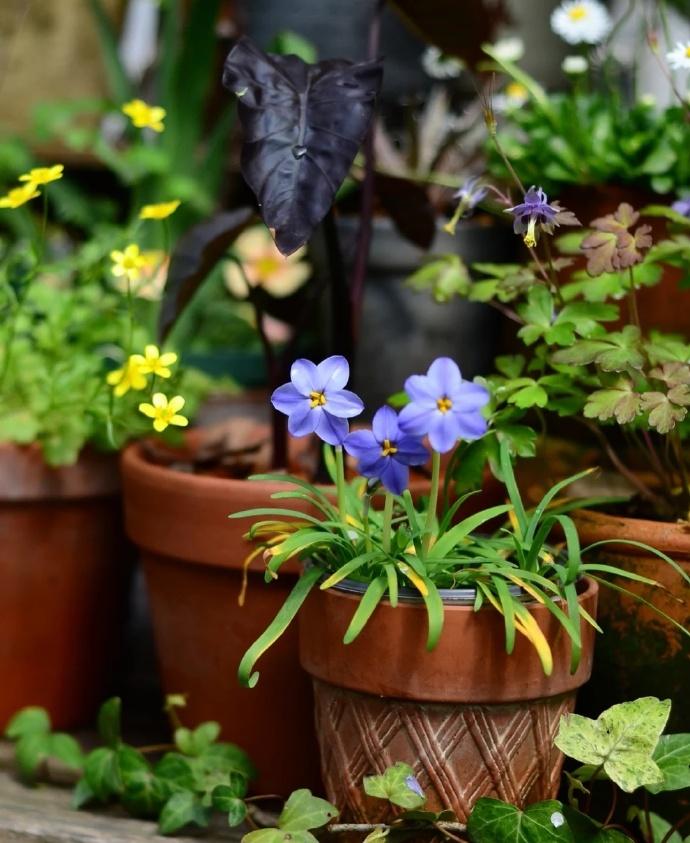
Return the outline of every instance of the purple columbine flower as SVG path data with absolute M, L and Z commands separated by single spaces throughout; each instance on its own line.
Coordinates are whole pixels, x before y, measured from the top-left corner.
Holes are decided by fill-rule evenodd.
M 405 784 L 408 789 L 417 795 L 421 798 L 425 798 L 425 795 L 417 779 L 414 775 L 410 775 L 405 778 Z
M 469 216 L 476 207 L 486 196 L 488 192 L 488 187 L 481 183 L 479 175 L 468 179 L 462 187 L 458 191 L 453 194 L 453 198 L 459 200 L 459 210 L 458 217 L 464 217 Z
M 562 208 L 557 202 L 549 203 L 547 195 L 541 187 L 532 186 L 525 195 L 523 202 L 505 210 L 514 216 L 514 222 L 513 227 L 516 234 L 522 234 L 525 245 L 530 249 L 536 245 L 540 229 L 549 234 L 553 233 L 554 227 L 561 225 L 580 225 L 579 221 L 573 213 Z
M 677 200 L 671 205 L 671 209 L 684 216 L 690 218 L 690 196 L 686 196 Z
M 379 479 L 386 488 L 395 494 L 402 494 L 409 484 L 409 465 L 421 465 L 427 462 L 429 454 L 419 438 L 405 434 L 399 429 L 397 413 L 390 406 L 383 406 L 375 413 L 372 424 L 372 430 L 363 430 L 350 433 L 343 444 L 347 452 L 359 460 L 359 472 L 365 477 Z
M 479 410 L 489 402 L 489 392 L 482 386 L 463 380 L 457 364 L 449 358 L 444 357 L 435 359 L 425 375 L 412 375 L 405 381 L 405 390 L 412 401 L 400 412 L 399 425 L 403 432 L 416 436 L 428 435 L 432 447 L 436 452 L 444 453 L 452 449 L 460 438 L 471 441 L 481 437 L 487 431 L 488 423 Z
M 271 402 L 276 409 L 288 415 L 288 430 L 294 436 L 299 437 L 315 432 L 322 440 L 331 445 L 341 445 L 349 430 L 347 419 L 359 415 L 363 409 L 363 402 L 356 394 L 344 388 L 349 378 L 349 364 L 344 357 L 337 355 L 328 358 L 317 365 L 306 359 L 298 359 L 292 365 L 290 374 L 291 382 L 277 388 L 271 396 Z

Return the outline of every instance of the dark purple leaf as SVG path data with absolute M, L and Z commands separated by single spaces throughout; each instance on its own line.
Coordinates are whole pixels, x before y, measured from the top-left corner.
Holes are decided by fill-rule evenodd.
M 436 233 L 436 214 L 425 190 L 419 185 L 404 178 L 379 174 L 375 175 L 375 191 L 381 205 L 391 218 L 398 232 L 408 240 L 423 249 L 429 249 Z
M 172 254 L 161 306 L 159 321 L 159 335 L 162 341 L 167 336 L 186 305 L 214 267 L 237 237 L 255 218 L 255 210 L 246 206 L 229 212 L 220 213 L 190 228 L 179 240 Z
M 278 249 L 287 256 L 306 243 L 331 206 L 337 190 L 346 176 L 370 126 L 382 77 L 381 62 L 352 63 L 344 60 L 327 60 L 310 66 L 294 55 L 277 56 L 265 54 L 247 38 L 241 38 L 226 59 L 222 84 L 238 95 L 238 111 L 245 133 L 241 159 L 243 176 L 256 195 L 264 222 L 272 230 Z

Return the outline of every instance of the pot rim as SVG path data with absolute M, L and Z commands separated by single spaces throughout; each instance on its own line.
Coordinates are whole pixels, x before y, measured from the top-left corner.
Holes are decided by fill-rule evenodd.
M 613 515 L 593 509 L 577 509 L 571 512 L 581 537 L 583 545 L 596 542 L 602 539 L 619 540 L 625 547 L 625 553 L 634 556 L 648 555 L 647 551 L 634 545 L 625 545 L 626 540 L 641 541 L 668 555 L 679 554 L 690 556 L 690 522 L 675 522 L 625 516 Z M 610 547 L 617 546 L 613 542 Z

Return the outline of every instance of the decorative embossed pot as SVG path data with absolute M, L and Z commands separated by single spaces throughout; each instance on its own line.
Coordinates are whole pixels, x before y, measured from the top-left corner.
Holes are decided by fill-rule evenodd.
M 512 655 L 506 655 L 503 618 L 491 608 L 473 612 L 473 591 L 444 591 L 445 627 L 436 650 L 426 652 L 426 612 L 423 603 L 413 598 L 393 608 L 387 601 L 380 604 L 358 638 L 344 649 L 342 639 L 360 596 L 344 589 L 358 589 L 359 582 L 312 593 L 300 612 L 300 652 L 302 665 L 313 678 L 317 732 L 320 744 L 322 773 L 328 797 L 352 821 L 378 822 L 388 809 L 380 801 L 365 796 L 361 786 L 363 775 L 378 773 L 399 760 L 410 764 L 427 796 L 428 810 L 452 809 L 461 821 L 465 821 L 478 797 L 493 796 L 519 806 L 556 796 L 563 759 L 553 742 L 561 715 L 573 711 L 577 689 L 591 676 L 594 629 L 582 622 L 582 658 L 576 674 L 569 674 L 570 652 L 568 635 L 544 606 L 530 603 L 530 610 L 551 645 L 554 659 L 553 674 L 547 677 L 531 644 L 519 635 Z M 579 598 L 584 610 L 596 615 L 598 584 L 586 579 Z

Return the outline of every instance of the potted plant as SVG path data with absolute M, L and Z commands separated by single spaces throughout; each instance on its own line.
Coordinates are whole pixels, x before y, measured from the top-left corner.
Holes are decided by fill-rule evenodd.
M 311 504 L 309 513 L 278 504 L 234 513 L 233 519 L 258 518 L 247 533 L 265 548 L 266 582 L 276 580 L 283 565 L 301 559 L 305 568 L 283 607 L 240 661 L 239 681 L 253 688 L 259 678 L 253 666 L 300 612 L 300 656 L 314 683 L 317 728 L 326 794 L 357 821 L 376 821 L 358 789 L 363 770 L 381 772 L 396 759 L 410 764 L 429 796 L 430 810 L 450 807 L 463 821 L 477 798 L 512 788 L 517 802 L 554 796 L 562 758 L 550 748 L 561 714 L 573 709 L 576 690 L 591 672 L 598 586 L 611 574 L 655 586 L 651 579 L 585 559 L 574 522 L 565 512 L 574 506 L 553 506 L 558 494 L 576 478 L 567 478 L 550 489 L 532 512 L 525 508 L 514 477 L 508 439 L 489 432 L 483 409 L 491 399 L 485 386 L 463 380 L 454 361 L 439 357 L 425 374 L 406 379 L 407 403 L 399 414 L 386 405 L 375 413 L 372 429 L 349 432 L 347 420 L 359 412 L 362 403 L 345 388 L 349 371 L 344 358 L 332 357 L 319 364 L 295 360 L 289 383 L 273 392 L 272 405 L 289 416 L 290 429 L 297 437 L 315 431 L 326 443 L 326 460 L 338 492 L 336 505 L 320 489 L 297 478 L 273 475 L 256 479 L 288 484 L 275 498 Z M 464 444 L 496 440 L 509 503 L 486 509 L 453 523 L 465 499 L 439 507 L 441 454 L 452 451 L 461 437 Z M 428 505 L 417 511 L 408 488 L 409 467 L 428 459 L 424 435 L 431 445 L 432 477 Z M 343 469 L 344 450 L 357 459 L 361 476 L 347 484 Z M 509 524 L 485 533 L 488 523 L 509 512 Z M 565 534 L 565 543 L 548 544 L 557 528 Z M 371 507 L 372 496 L 383 493 L 383 510 Z

